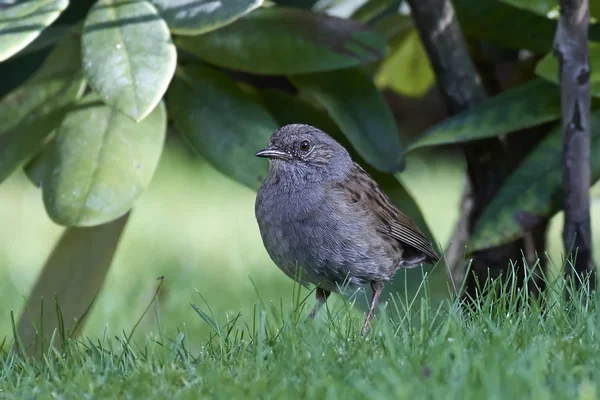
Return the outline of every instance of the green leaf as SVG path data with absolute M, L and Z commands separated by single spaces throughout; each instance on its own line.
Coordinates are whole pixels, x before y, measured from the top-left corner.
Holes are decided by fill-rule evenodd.
M 464 142 L 492 137 L 534 126 L 560 118 L 560 95 L 556 86 L 541 79 L 536 79 L 527 83 L 506 91 L 444 121 L 427 131 L 415 142 L 408 147 L 407 152 L 420 147 Z
M 598 24 L 598 19 L 600 19 L 600 2 L 592 0 L 593 1 L 589 1 L 589 8 L 591 17 L 596 19 L 596 24 Z
M 160 103 L 143 122 L 136 123 L 115 109 L 104 105 L 97 93 L 91 93 L 78 102 L 65 118 L 51 143 L 52 147 L 42 185 L 44 203 L 48 214 L 53 221 L 59 224 L 69 226 L 90 226 L 102 224 L 120 217 L 130 210 L 134 203 L 149 183 L 159 160 L 164 142 L 166 130 L 166 114 L 164 104 Z
M 376 78 L 377 87 L 390 88 L 399 93 L 406 96 L 419 97 L 425 94 L 435 83 L 435 75 L 431 67 L 428 56 L 422 44 L 418 33 L 415 28 L 411 30 L 400 44 L 396 46 L 391 55 L 383 61 Z
M 262 101 L 269 112 L 277 122 L 278 126 L 297 123 L 307 124 L 322 130 L 344 145 L 343 141 L 348 139 L 345 138 L 336 124 L 329 116 L 326 111 L 318 108 L 314 104 L 307 101 L 297 95 L 292 95 L 277 89 L 268 89 L 260 92 Z M 348 151 L 353 150 L 349 146 Z
M 82 95 L 85 85 L 80 63 L 80 37 L 77 29 L 68 33 L 50 53 L 38 71 L 27 81 L 21 86 L 9 93 L 0 100 L 0 135 L 14 128 L 26 119 L 36 118 L 53 110 L 67 106 Z
M 362 23 L 367 23 L 372 20 L 384 13 L 391 11 L 397 11 L 392 13 L 396 15 L 399 8 L 403 0 L 370 0 L 365 2 L 352 13 L 352 18 Z
M 600 97 L 600 42 L 588 42 L 590 69 L 590 83 L 591 95 L 595 97 Z M 536 74 L 556 84 L 559 82 L 559 73 L 558 60 L 551 52 L 538 62 L 535 71 Z M 556 88 L 557 92 L 560 89 Z
M 62 348 L 63 331 L 65 337 L 75 337 L 81 330 L 85 319 L 104 282 L 129 216 L 127 214 L 116 220 L 96 227 L 80 228 L 71 227 L 65 230 L 44 266 L 27 300 L 27 304 L 21 314 L 18 324 L 18 336 L 28 355 L 41 355 L 43 347 L 47 347 L 53 335 L 58 336 L 53 345 L 58 349 Z M 61 319 L 58 318 L 56 300 L 60 309 Z
M 55 25 L 55 24 L 43 30 L 39 36 L 29 45 L 14 55 L 12 59 L 18 58 L 27 55 L 46 49 L 55 45 L 63 39 L 65 35 L 69 34 L 73 30 L 72 26 Z
M 469 245 L 471 251 L 497 246 L 514 240 L 521 236 L 533 226 L 540 218 L 552 216 L 562 208 L 562 136 L 561 127 L 557 125 L 528 155 L 508 178 L 479 218 Z M 590 121 L 592 129 L 590 153 L 594 155 L 600 153 L 600 111 L 592 112 Z M 600 179 L 600 158 L 591 156 L 592 183 Z
M 273 0 L 277 5 L 285 7 L 293 7 L 305 9 L 310 9 L 320 0 Z
M 381 171 L 390 172 L 397 172 L 403 169 L 403 149 L 393 115 L 383 97 L 371 80 L 364 72 L 358 69 L 346 69 L 338 71 L 307 75 L 296 75 L 289 78 L 303 93 L 314 96 L 328 111 L 332 118 L 340 127 L 359 154 L 370 164 Z
M 0 101 L 0 183 L 18 168 L 27 162 L 38 152 L 51 136 L 54 130 L 61 122 L 71 104 L 82 95 L 85 85 L 80 64 L 72 61 L 73 57 L 77 60 L 80 53 L 79 37 L 76 29 L 64 37 L 60 42 L 50 53 L 41 68 L 25 83 L 5 96 Z
M 536 52 L 544 53 L 551 50 L 557 22 L 529 11 L 519 9 L 498 0 L 454 0 L 453 2 L 461 27 L 465 33 L 478 39 L 488 41 L 499 46 L 510 49 L 526 49 Z
M 271 135 L 278 126 L 271 116 L 260 106 L 256 94 L 244 91 L 225 74 L 203 66 L 190 66 L 179 70 L 167 95 L 170 115 L 174 118 L 175 124 L 194 150 L 204 157 L 217 169 L 226 175 L 256 191 L 267 175 L 268 163 L 255 156 L 255 153 L 267 145 Z
M 145 118 L 155 107 L 163 96 L 174 73 L 176 65 L 176 50 L 172 43 L 167 25 L 161 18 L 154 6 L 147 1 L 133 0 L 99 0 L 91 9 L 85 20 L 82 40 L 84 73 L 90 84 L 101 96 L 106 104 L 113 106 L 138 122 Z
M 151 0 L 167 23 L 170 29 L 174 33 L 184 35 L 196 35 L 208 32 L 219 28 L 233 22 L 243 15 L 261 6 L 264 0 L 232 0 L 224 1 L 188 0 Z
M 223 67 L 258 74 L 274 75 L 307 73 L 332 70 L 373 62 L 383 57 L 386 50 L 386 39 L 366 28 L 354 21 L 302 10 L 273 7 L 259 9 L 220 29 L 195 37 L 179 37 L 176 41 L 177 46 L 212 64 Z
M 414 22 L 411 16 L 399 14 L 391 14 L 377 19 L 372 25 L 371 27 L 373 31 L 382 35 L 386 38 L 392 47 L 397 45 L 402 42 L 408 33 L 412 32 L 414 26 Z
M 364 167 L 367 171 L 372 171 L 372 169 L 357 152 L 340 129 L 340 128 L 331 118 L 325 109 L 319 108 L 320 104 L 315 102 L 311 102 L 298 95 L 294 95 L 275 89 L 268 89 L 261 91 L 262 101 L 268 111 L 275 119 L 279 126 L 298 123 L 307 124 L 320 129 L 325 132 L 345 147 L 353 159 Z
M 559 7 L 557 0 L 501 0 L 501 2 L 505 3 L 517 8 L 533 12 L 540 15 L 547 17 L 549 13 L 558 11 Z M 593 0 L 590 2 L 593 3 Z
M 59 126 L 67 111 L 67 108 L 52 111 L 30 120 L 28 119 L 19 124 L 11 130 L 0 135 L 0 182 L 2 182 L 12 174 L 17 169 L 27 162 L 40 150 L 51 135 L 54 129 Z
M 17 53 L 39 36 L 42 31 L 56 20 L 61 13 L 69 4 L 68 0 L 31 0 L 13 5 L 3 10 L 0 14 L 0 62 L 4 61 Z
M 47 163 L 52 150 L 52 145 L 50 144 L 51 138 L 45 146 L 22 168 L 30 182 L 39 188 L 41 187 L 44 175 L 47 167 Z M 48 136 L 53 137 L 54 135 L 54 131 Z

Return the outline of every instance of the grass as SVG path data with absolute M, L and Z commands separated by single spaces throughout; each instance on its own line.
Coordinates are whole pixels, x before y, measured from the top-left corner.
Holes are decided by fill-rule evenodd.
M 563 300 L 561 285 L 555 286 L 543 309 L 523 291 L 516 290 L 509 279 L 507 285 L 497 281 L 488 288 L 490 293 L 500 291 L 500 296 L 482 294 L 477 310 L 465 310 L 456 298 L 434 306 L 428 293 L 428 283 L 426 279 L 415 297 L 396 297 L 381 309 L 370 334 L 364 338 L 359 335 L 363 316 L 353 310 L 350 303 L 339 299 L 312 321 L 305 319 L 311 304 L 298 290 L 278 307 L 256 304 L 250 324 L 244 324 L 236 317 L 221 325 L 201 298 L 192 306 L 198 319 L 212 331 L 198 351 L 191 351 L 186 330 L 172 337 L 162 334 L 159 319 L 155 319 L 157 334 L 137 343 L 128 341 L 131 333 L 96 339 L 66 340 L 62 351 L 48 349 L 38 361 L 23 357 L 14 342 L 1 357 L 0 390 L 3 398 L 199 398 L 341 398 L 352 399 L 375 398 L 503 399 L 508 398 L 561 398 L 596 399 L 600 368 L 597 301 L 582 290 L 570 304 Z
M 318 398 L 511 398 L 596 398 L 598 352 L 595 335 L 597 305 L 575 302 L 575 309 L 567 312 L 560 296 L 550 293 L 549 312 L 543 316 L 535 304 L 517 308 L 524 300 L 504 287 L 505 295 L 496 301 L 486 297 L 483 308 L 472 315 L 462 313 L 458 304 L 448 298 L 448 289 L 441 270 L 414 270 L 399 277 L 382 299 L 389 304 L 377 317 L 373 334 L 364 340 L 359 337 L 365 301 L 359 295 L 353 308 L 340 296 L 329 299 L 329 314 L 322 312 L 312 324 L 305 320 L 314 300 L 307 289 L 298 290 L 270 261 L 260 241 L 253 212 L 254 193 L 228 180 L 201 160 L 189 156 L 176 143 L 170 142 L 150 187 L 137 204 L 103 288 L 94 305 L 79 341 L 69 341 L 62 353 L 46 349 L 44 358 L 35 362 L 21 357 L 12 340 L 11 311 L 17 317 L 44 261 L 63 229 L 46 219 L 39 191 L 18 173 L 0 185 L 0 319 L 0 398 L 138 398 L 156 393 L 158 398 L 239 397 L 281 398 L 296 395 Z M 422 208 L 436 241 L 446 244 L 452 231 L 461 173 L 455 160 L 438 156 L 433 162 L 411 159 L 402 179 Z M 553 220 L 547 242 L 551 258 L 560 261 L 560 215 Z M 593 228 L 600 227 L 600 213 L 592 209 Z M 158 276 L 164 276 L 160 295 L 154 299 Z M 600 252 L 600 232 L 594 232 L 594 248 Z M 438 195 L 430 196 L 432 186 Z

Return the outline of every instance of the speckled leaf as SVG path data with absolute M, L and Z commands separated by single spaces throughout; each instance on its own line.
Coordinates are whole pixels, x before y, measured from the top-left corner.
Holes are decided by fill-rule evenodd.
M 90 85 L 99 93 L 106 104 L 113 106 L 138 122 L 145 118 L 155 107 L 163 96 L 174 73 L 176 65 L 176 50 L 171 41 L 169 29 L 158 13 L 155 7 L 147 1 L 137 0 L 99 0 L 89 12 L 85 20 L 82 39 L 83 61 L 84 73 Z
M 90 226 L 102 224 L 122 216 L 130 209 L 149 183 L 159 160 L 164 142 L 166 130 L 166 111 L 162 101 L 143 122 L 137 123 L 115 109 L 104 105 L 97 93 L 90 93 L 78 102 L 65 118 L 51 143 L 52 147 L 42 185 L 44 203 L 48 214 L 55 223 L 68 226 Z
M 69 0 L 32 0 L 30 1 L 16 3 L 0 12 L 0 62 L 9 58 L 24 48 L 40 35 L 42 31 L 56 20 L 69 4 Z
M 26 82 L 0 99 L 0 135 L 14 128 L 25 119 L 32 119 L 58 108 L 64 107 L 70 104 L 82 95 L 85 85 L 80 62 L 80 38 L 78 30 L 73 30 L 64 37 L 50 53 L 38 71 Z
M 184 35 L 196 35 L 208 32 L 214 30 L 231 23 L 243 15 L 259 7 L 263 2 L 263 0 L 229 0 L 225 1 L 221 0 L 149 0 L 155 5 L 173 33 Z
M 382 171 L 394 173 L 403 169 L 403 149 L 393 115 L 383 97 L 374 84 L 369 76 L 359 69 L 345 69 L 337 71 L 306 75 L 297 75 L 290 77 L 295 86 L 305 93 L 315 97 L 328 111 L 332 118 L 339 126 L 357 151 L 369 164 Z
M 195 37 L 186 36 L 177 38 L 176 42 L 177 46 L 212 64 L 236 70 L 259 74 L 294 74 L 333 70 L 373 62 L 383 57 L 386 51 L 386 42 L 385 38 L 367 29 L 355 21 L 297 9 L 290 9 L 274 7 L 259 9 L 220 29 Z
M 589 78 L 590 82 L 591 95 L 595 97 L 600 97 L 600 43 L 588 41 L 589 59 L 591 69 Z M 536 74 L 556 84 L 558 84 L 559 75 L 558 60 L 552 53 L 549 53 L 541 60 L 538 63 L 535 70 Z M 560 90 L 557 87 L 556 90 Z
M 47 348 L 53 335 L 57 335 L 53 346 L 59 349 L 65 344 L 61 342 L 60 328 L 64 327 L 66 337 L 74 338 L 80 333 L 89 310 L 102 287 L 129 216 L 128 213 L 117 220 L 99 226 L 84 228 L 73 227 L 66 229 L 45 264 L 30 294 L 18 322 L 18 336 L 28 355 L 33 356 L 46 354 L 42 349 Z M 56 299 L 62 316 L 62 321 L 58 321 Z
M 556 29 L 556 22 L 550 19 L 532 12 L 514 7 L 497 0 L 453 0 L 453 5 L 464 33 L 480 40 L 485 40 L 505 48 L 514 49 L 526 49 L 537 52 L 546 52 L 551 50 Z
M 223 173 L 250 188 L 257 190 L 265 178 L 268 168 L 268 162 L 255 156 L 256 152 L 267 146 L 270 136 L 278 126 L 274 119 L 259 105 L 258 96 L 253 93 L 244 91 L 225 74 L 203 66 L 190 66 L 179 70 L 167 94 L 169 113 L 175 120 L 175 124 L 194 150 L 204 157 L 216 168 Z
M 561 130 L 558 125 L 548 136 L 533 149 L 514 172 L 508 178 L 480 217 L 469 243 L 469 251 L 493 247 L 515 240 L 532 227 L 542 217 L 550 217 L 559 211 L 562 206 L 562 137 Z M 600 154 L 600 112 L 593 112 L 591 117 L 592 136 L 590 154 Z M 591 156 L 592 182 L 596 182 L 600 177 L 600 158 Z
M 479 105 L 456 115 L 438 124 L 426 132 L 415 142 L 409 146 L 408 151 L 421 147 L 464 142 L 492 137 L 534 126 L 560 118 L 560 96 L 556 86 L 541 79 L 537 79 L 501 93 Z

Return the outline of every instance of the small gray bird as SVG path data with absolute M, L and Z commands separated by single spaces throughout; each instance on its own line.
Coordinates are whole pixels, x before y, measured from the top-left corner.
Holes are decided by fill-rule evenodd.
M 425 262 L 435 263 L 440 259 L 431 244 L 410 218 L 398 209 L 377 184 L 350 156 L 343 146 L 322 131 L 309 125 L 291 124 L 282 127 L 274 132 L 267 147 L 255 154 L 269 159 L 269 173 L 258 192 L 255 207 L 256 216 L 264 246 L 274 263 L 291 278 L 305 285 L 312 282 L 316 287 L 316 304 L 308 317 L 312 319 L 326 301 L 331 292 L 337 292 L 340 286 L 346 284 L 350 290 L 369 284 L 374 292 L 362 332 L 363 336 L 368 332 L 373 314 L 385 282 L 391 279 L 399 268 L 410 268 Z M 297 267 L 302 268 L 302 274 L 298 276 Z

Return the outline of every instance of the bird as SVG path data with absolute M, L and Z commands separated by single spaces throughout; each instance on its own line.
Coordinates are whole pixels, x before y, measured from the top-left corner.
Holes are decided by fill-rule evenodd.
M 313 319 L 332 293 L 371 286 L 372 294 L 368 311 L 361 332 L 363 336 L 369 332 L 373 316 L 385 283 L 394 277 L 399 268 L 414 268 L 425 262 L 436 264 L 439 258 L 432 244 L 413 221 L 394 204 L 377 183 L 359 164 L 353 161 L 347 150 L 333 138 L 314 126 L 303 124 L 289 124 L 280 127 L 272 133 L 267 147 L 257 152 L 255 156 L 269 159 L 268 172 L 257 193 L 255 204 L 255 214 L 263 244 L 271 260 L 289 277 L 306 287 L 312 284 L 316 287 L 316 303 L 308 318 Z

